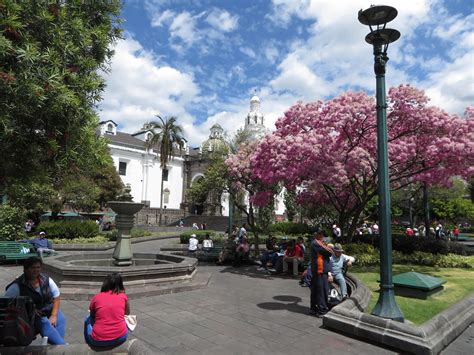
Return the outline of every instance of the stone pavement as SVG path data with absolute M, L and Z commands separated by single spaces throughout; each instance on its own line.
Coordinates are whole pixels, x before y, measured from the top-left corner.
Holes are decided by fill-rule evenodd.
M 299 287 L 297 279 L 274 277 L 257 271 L 255 266 L 246 266 L 239 268 L 228 266 L 200 265 L 197 270 L 213 274 L 207 289 L 144 298 L 131 301 L 131 311 L 138 316 L 138 325 L 132 336 L 145 342 L 157 354 L 262 354 L 266 353 L 277 354 L 325 353 L 338 354 L 384 354 L 396 353 L 392 350 L 368 343 L 322 328 L 322 320 L 308 314 L 309 300 L 309 289 Z M 60 305 L 68 320 L 66 341 L 72 344 L 83 343 L 82 324 L 88 308 L 88 302 L 63 300 Z M 7 283 L 22 272 L 22 266 L 1 266 L 0 271 L 0 288 L 4 289 Z M 133 248 L 135 252 L 157 250 L 165 243 L 169 245 L 171 240 L 135 244 Z

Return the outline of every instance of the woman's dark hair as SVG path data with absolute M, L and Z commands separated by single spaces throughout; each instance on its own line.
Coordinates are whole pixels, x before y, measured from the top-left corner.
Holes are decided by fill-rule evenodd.
M 36 256 L 32 256 L 34 257 L 28 257 L 30 258 L 26 259 L 23 265 L 24 270 L 26 270 L 35 264 L 39 263 L 41 267 L 43 264 L 43 262 L 41 258 Z
M 121 275 L 118 273 L 114 273 L 107 275 L 103 283 L 101 288 L 101 292 L 105 292 L 112 291 L 112 293 L 116 293 L 117 294 L 123 292 L 125 292 Z

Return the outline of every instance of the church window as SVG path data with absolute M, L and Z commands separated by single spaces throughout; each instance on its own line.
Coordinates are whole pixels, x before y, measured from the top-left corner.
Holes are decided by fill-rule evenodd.
M 125 176 L 126 175 L 127 163 L 125 162 L 119 162 L 119 175 Z
M 168 171 L 167 169 L 163 169 L 162 173 L 163 181 L 168 181 Z
M 170 191 L 167 187 L 165 190 L 164 188 L 163 195 L 163 202 L 164 204 L 168 204 L 169 203 Z
M 114 129 L 114 127 L 112 123 L 109 123 L 107 126 L 107 133 L 108 133 L 112 134 Z

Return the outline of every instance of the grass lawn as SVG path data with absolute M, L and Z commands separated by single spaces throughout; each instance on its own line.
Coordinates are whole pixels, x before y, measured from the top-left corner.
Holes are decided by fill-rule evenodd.
M 393 275 L 409 271 L 414 271 L 445 279 L 444 290 L 437 294 L 426 300 L 396 296 L 396 301 L 403 313 L 406 319 L 418 325 L 423 323 L 474 291 L 474 269 L 444 268 L 439 268 L 415 265 L 393 265 Z M 358 277 L 363 283 L 367 285 L 372 292 L 372 298 L 367 311 L 371 312 L 378 299 L 379 281 L 379 266 L 375 267 L 353 267 L 348 271 Z

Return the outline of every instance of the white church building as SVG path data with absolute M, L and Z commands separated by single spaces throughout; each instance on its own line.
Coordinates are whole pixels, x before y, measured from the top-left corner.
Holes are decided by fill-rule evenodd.
M 146 207 L 141 213 L 144 217 L 143 223 L 153 223 L 157 221 L 160 205 L 161 179 L 163 175 L 163 206 L 165 210 L 165 216 L 164 224 L 172 223 L 177 220 L 191 214 L 214 215 L 228 216 L 228 198 L 225 193 L 221 198 L 220 205 L 206 202 L 202 204 L 196 205 L 186 199 L 186 191 L 194 182 L 203 177 L 209 164 L 206 154 L 218 148 L 224 144 L 224 131 L 220 125 L 216 124 L 211 127 L 209 139 L 203 142 L 200 147 L 192 148 L 186 145 L 180 154 L 175 154 L 168 164 L 167 171 L 162 174 L 158 152 L 152 149 L 147 149 L 146 143 L 152 134 L 146 123 L 138 132 L 131 134 L 118 131 L 116 122 L 109 120 L 100 122 L 99 130 L 100 135 L 107 138 L 110 152 L 114 163 L 124 184 L 128 184 L 131 188 L 132 197 L 134 202 L 143 202 Z M 251 133 L 252 139 L 261 139 L 267 132 L 264 123 L 264 116 L 260 110 L 260 100 L 255 94 L 250 101 L 250 109 L 245 118 L 244 129 Z M 283 197 L 278 195 L 275 202 L 275 215 L 283 215 L 284 211 Z

